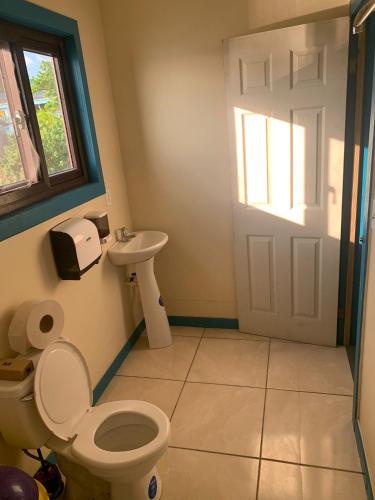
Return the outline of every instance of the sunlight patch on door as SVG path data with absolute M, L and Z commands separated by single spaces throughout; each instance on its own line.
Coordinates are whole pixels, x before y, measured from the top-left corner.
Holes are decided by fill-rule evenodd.
M 239 203 L 246 209 L 256 209 L 300 225 L 305 225 L 305 215 L 303 206 L 294 207 L 292 202 L 293 194 L 292 155 L 291 137 L 293 132 L 293 150 L 298 160 L 303 162 L 299 166 L 299 176 L 297 180 L 302 191 L 304 188 L 304 176 L 303 171 L 306 165 L 306 134 L 303 126 L 294 124 L 292 133 L 290 120 L 281 120 L 269 114 L 259 114 L 246 109 L 234 107 L 237 172 L 237 195 Z M 301 200 L 304 196 L 304 191 L 297 197 Z

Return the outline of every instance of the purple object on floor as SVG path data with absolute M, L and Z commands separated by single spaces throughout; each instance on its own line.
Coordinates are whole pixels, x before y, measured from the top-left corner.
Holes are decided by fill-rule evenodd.
M 37 486 L 33 478 L 17 468 L 0 465 L 0 500 L 38 500 L 39 495 Z

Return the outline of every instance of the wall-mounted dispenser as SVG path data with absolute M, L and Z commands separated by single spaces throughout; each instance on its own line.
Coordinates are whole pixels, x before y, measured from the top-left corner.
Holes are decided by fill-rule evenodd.
M 89 270 L 93 265 L 98 263 L 102 254 L 98 231 L 95 225 L 89 220 L 82 218 L 71 218 L 57 225 L 50 230 L 51 241 L 56 265 L 58 273 L 61 279 L 68 280 L 79 280 L 82 274 Z
M 103 211 L 91 211 L 85 214 L 85 218 L 89 220 L 94 223 L 96 227 L 99 234 L 100 242 L 103 244 L 108 242 L 111 238 L 108 217 L 107 212 Z

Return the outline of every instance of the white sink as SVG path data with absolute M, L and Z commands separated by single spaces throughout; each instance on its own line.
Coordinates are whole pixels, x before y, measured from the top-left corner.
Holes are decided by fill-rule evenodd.
M 168 241 L 168 236 L 166 233 L 158 231 L 142 231 L 134 233 L 137 235 L 127 242 L 116 242 L 108 251 L 109 258 L 113 265 L 121 266 L 143 262 L 155 256 Z
M 163 232 L 155 231 L 140 231 L 135 233 L 135 237 L 126 242 L 116 242 L 108 251 L 109 258 L 112 264 L 119 266 L 123 266 L 131 264 L 135 264 L 135 270 L 141 298 L 150 348 L 161 348 L 169 346 L 172 342 L 170 329 L 164 303 L 159 290 L 154 273 L 154 256 L 161 250 L 168 240 L 168 235 Z

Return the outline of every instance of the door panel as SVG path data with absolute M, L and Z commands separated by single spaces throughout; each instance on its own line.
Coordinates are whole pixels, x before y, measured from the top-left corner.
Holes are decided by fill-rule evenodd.
M 274 248 L 273 250 L 274 242 L 272 237 L 262 236 L 252 236 L 248 235 L 248 257 L 251 309 L 254 311 L 274 312 L 274 267 L 273 262 Z
M 323 131 L 324 108 L 312 108 L 296 110 L 291 110 L 291 131 L 292 135 L 291 140 L 292 156 L 291 163 L 293 188 L 292 199 L 292 206 L 301 205 L 308 207 L 319 207 L 321 198 L 321 178 Z M 305 145 L 303 149 L 301 143 Z
M 314 238 L 299 237 L 292 238 L 293 242 L 292 253 L 292 282 L 293 286 L 292 303 L 292 312 L 293 316 L 302 316 L 314 318 L 319 318 L 321 297 L 320 286 L 321 240 Z
M 261 33 L 230 40 L 227 45 L 227 91 L 233 188 L 234 236 L 237 294 L 241 331 L 329 345 L 336 344 L 336 333 L 342 190 L 347 62 L 349 24 L 347 17 Z

